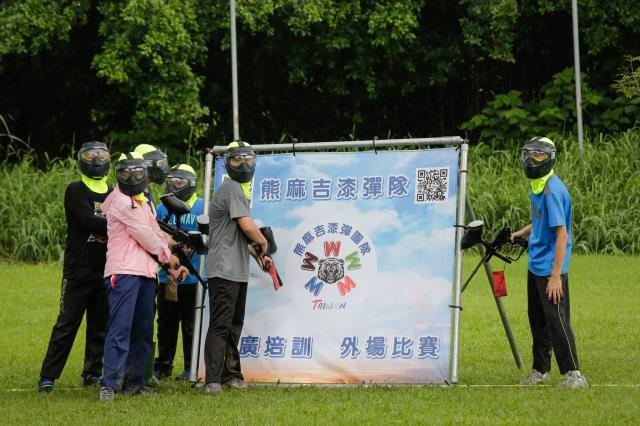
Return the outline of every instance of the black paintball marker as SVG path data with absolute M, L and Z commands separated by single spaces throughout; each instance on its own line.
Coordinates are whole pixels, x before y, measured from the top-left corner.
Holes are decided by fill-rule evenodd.
M 167 208 L 167 215 L 161 219 L 157 219 L 157 222 L 162 231 L 170 235 L 176 243 L 171 249 L 172 253 L 179 259 L 181 265 L 186 267 L 198 280 L 206 289 L 207 283 L 189 261 L 193 255 L 200 255 L 207 254 L 208 250 L 204 237 L 208 234 L 208 216 L 202 215 L 197 217 L 198 231 L 185 231 L 180 228 L 182 215 L 189 213 L 191 209 L 188 204 L 178 198 L 171 192 L 160 197 L 162 204 Z M 173 226 L 168 223 L 171 215 L 174 215 L 176 226 Z
M 493 255 L 509 264 L 518 260 L 528 247 L 528 243 L 525 239 L 517 237 L 512 242 L 510 237 L 512 232 L 509 227 L 502 228 L 495 237 L 493 241 L 487 241 L 482 238 L 484 223 L 480 220 L 475 220 L 468 224 L 465 228 L 466 229 L 461 242 L 461 249 L 465 250 L 470 248 L 479 243 L 486 249 L 480 261 L 476 266 L 460 291 L 464 291 L 475 274 L 483 263 L 488 262 Z M 509 252 L 520 247 L 520 250 L 515 258 L 503 252 Z

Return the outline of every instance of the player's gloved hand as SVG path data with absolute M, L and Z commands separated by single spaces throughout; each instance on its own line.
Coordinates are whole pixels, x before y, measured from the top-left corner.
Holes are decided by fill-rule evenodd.
M 184 266 L 180 266 L 177 268 L 169 268 L 167 271 L 171 277 L 177 281 L 177 282 L 181 282 L 189 276 L 189 272 L 188 269 Z

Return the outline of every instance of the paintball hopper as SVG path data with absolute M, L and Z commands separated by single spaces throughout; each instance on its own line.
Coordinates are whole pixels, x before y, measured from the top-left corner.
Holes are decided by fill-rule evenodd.
M 161 196 L 160 199 L 163 205 L 166 207 L 169 214 L 173 214 L 177 216 L 181 216 L 190 212 L 191 210 L 188 204 L 178 198 L 172 193 L 168 193 Z
M 472 247 L 476 244 L 482 242 L 482 236 L 484 225 L 483 221 L 479 220 L 474 220 L 467 225 L 466 230 L 462 238 L 461 244 L 461 248 L 464 250 L 468 249 Z
M 198 231 L 202 233 L 204 235 L 208 235 L 209 233 L 209 219 L 207 215 L 201 214 L 196 219 Z

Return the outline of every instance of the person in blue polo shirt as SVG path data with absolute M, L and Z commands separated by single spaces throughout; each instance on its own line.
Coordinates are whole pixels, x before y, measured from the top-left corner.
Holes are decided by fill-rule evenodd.
M 157 299 L 158 314 L 157 321 L 158 356 L 154 363 L 154 376 L 159 379 L 171 376 L 173 369 L 173 362 L 176 351 L 179 327 L 182 329 L 182 339 L 184 366 L 183 373 L 176 377 L 176 380 L 189 380 L 190 371 L 194 318 L 194 313 L 197 277 L 191 275 L 182 282 L 178 283 L 162 269 L 159 275 L 160 284 Z M 193 168 L 186 164 L 179 164 L 172 168 L 166 178 L 166 193 L 172 193 L 191 207 L 191 213 L 181 216 L 180 228 L 185 231 L 197 231 L 196 217 L 203 213 L 204 205 L 203 199 L 197 197 L 196 190 L 197 181 L 196 174 Z M 167 209 L 160 203 L 157 207 L 157 217 L 161 220 L 165 220 L 167 215 Z M 189 260 L 197 271 L 199 266 L 199 256 L 195 255 Z M 176 217 L 172 214 L 168 220 L 170 225 L 176 226 Z
M 525 175 L 530 181 L 531 223 L 515 233 L 510 237 L 528 238 L 528 313 L 533 342 L 533 372 L 522 381 L 522 385 L 533 385 L 550 381 L 551 352 L 552 348 L 560 371 L 565 377 L 559 387 L 568 388 L 588 387 L 587 378 L 580 373 L 574 335 L 570 323 L 570 312 L 568 271 L 572 248 L 572 205 L 570 195 L 565 185 L 554 173 L 557 151 L 554 143 L 546 137 L 535 137 L 527 142 L 522 149 L 520 159 Z

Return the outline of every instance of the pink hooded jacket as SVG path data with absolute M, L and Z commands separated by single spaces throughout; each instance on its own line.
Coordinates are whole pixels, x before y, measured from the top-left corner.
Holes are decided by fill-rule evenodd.
M 151 209 L 147 203 L 141 203 L 123 193 L 116 187 L 102 204 L 102 210 L 107 219 L 107 230 L 108 240 L 104 278 L 116 274 L 124 274 L 137 275 L 151 278 L 156 275 L 158 264 L 148 253 L 155 254 L 163 264 L 169 261 L 171 253 L 163 234 L 158 225 Z

